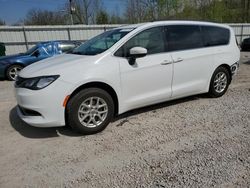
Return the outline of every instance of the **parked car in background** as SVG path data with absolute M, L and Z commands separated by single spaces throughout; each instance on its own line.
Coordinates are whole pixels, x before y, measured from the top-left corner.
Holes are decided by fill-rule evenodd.
M 76 47 L 80 45 L 80 43 L 79 42 L 71 41 L 50 41 L 46 42 L 42 42 L 29 49 L 27 52 L 13 55 L 3 56 L 5 57 L 0 57 L 0 78 L 5 79 L 11 80 L 15 80 L 15 79 L 18 74 L 20 70 L 29 65 L 36 62 L 53 56 L 59 54 L 66 53 L 71 51 Z
M 92 134 L 101 131 L 107 126 L 114 116 L 133 109 L 165 101 L 202 93 L 208 93 L 212 97 L 220 97 L 225 94 L 233 76 L 237 70 L 240 57 L 240 52 L 236 42 L 233 29 L 226 25 L 203 22 L 183 21 L 163 21 L 134 25 L 130 25 L 110 30 L 86 42 L 73 50 L 72 54 L 66 54 L 39 62 L 26 68 L 21 71 L 15 83 L 19 117 L 32 126 L 42 127 L 63 126 L 67 124 L 76 130 L 84 134 Z
M 241 45 L 241 51 L 250 51 L 250 38 L 245 38 L 247 39 L 244 39 Z
M 0 56 L 5 56 L 6 55 L 5 52 L 6 51 L 5 44 L 1 42 L 0 43 Z

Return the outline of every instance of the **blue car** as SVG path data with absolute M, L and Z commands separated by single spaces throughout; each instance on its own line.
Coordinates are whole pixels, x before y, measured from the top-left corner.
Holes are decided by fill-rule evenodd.
M 0 57 L 0 78 L 2 79 L 15 80 L 16 77 L 21 69 L 31 64 L 44 59 L 47 58 L 51 57 L 58 54 L 65 53 L 72 51 L 75 47 L 79 46 L 80 44 L 79 42 L 69 41 L 51 41 L 49 42 L 43 42 L 39 43 L 27 51 L 27 52 L 14 55 L 12 55 Z

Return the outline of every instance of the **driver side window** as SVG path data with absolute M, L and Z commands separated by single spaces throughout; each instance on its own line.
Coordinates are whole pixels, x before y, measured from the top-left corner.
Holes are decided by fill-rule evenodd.
M 47 55 L 54 55 L 54 48 L 52 44 L 47 44 L 49 45 L 45 45 L 43 49 L 43 52 L 47 53 Z
M 38 48 L 36 52 L 35 53 L 37 57 L 40 56 L 46 56 L 47 54 L 44 50 L 43 46 L 42 48 Z
M 134 47 L 142 47 L 147 49 L 147 54 L 154 54 L 158 53 L 165 52 L 165 40 L 164 27 L 155 27 L 143 31 L 132 38 L 124 44 L 121 48 L 116 51 L 115 56 L 124 57 L 128 57 L 129 55 L 129 50 Z

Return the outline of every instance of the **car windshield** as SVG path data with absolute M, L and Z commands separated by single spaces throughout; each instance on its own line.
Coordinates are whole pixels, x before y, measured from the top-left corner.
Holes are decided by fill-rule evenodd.
M 38 46 L 36 45 L 34 46 L 28 50 L 23 54 L 28 55 L 29 55 L 33 53 L 37 50 Z
M 73 54 L 86 55 L 96 55 L 101 53 L 105 51 L 111 47 L 122 38 L 127 34 L 133 30 L 134 29 L 128 28 L 130 29 L 116 29 L 108 31 L 105 32 L 87 41 L 78 47 L 74 49 L 71 53 Z

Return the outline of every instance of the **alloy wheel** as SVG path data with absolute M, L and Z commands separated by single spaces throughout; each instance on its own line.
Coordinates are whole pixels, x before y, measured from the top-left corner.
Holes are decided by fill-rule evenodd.
M 15 80 L 22 68 L 20 67 L 14 66 L 14 67 L 10 69 L 9 73 L 9 77 L 13 80 Z
M 214 80 L 214 85 L 213 83 L 214 88 L 217 93 L 221 93 L 226 89 L 227 85 L 227 77 L 225 73 L 223 72 L 218 72 L 215 77 Z
M 98 126 L 103 123 L 107 116 L 108 112 L 108 106 L 104 99 L 103 99 L 99 97 L 90 97 L 80 104 L 78 111 L 78 118 L 81 124 L 86 127 L 93 128 Z

